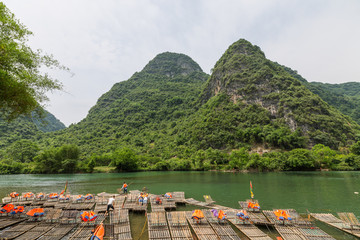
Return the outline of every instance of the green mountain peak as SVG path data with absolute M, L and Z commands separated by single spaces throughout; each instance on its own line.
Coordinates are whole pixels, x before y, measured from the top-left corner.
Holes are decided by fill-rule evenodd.
M 252 44 L 245 40 L 241 39 L 230 46 L 216 64 L 214 68 L 211 76 L 201 96 L 201 102 L 206 103 L 213 97 L 219 95 L 224 94 L 235 104 L 256 105 L 266 110 L 270 116 L 271 122 L 282 125 L 284 124 L 292 131 L 298 130 L 309 139 L 309 146 L 319 143 L 324 143 L 330 146 L 336 147 L 344 139 L 354 139 L 354 129 L 360 128 L 354 122 L 331 107 L 318 96 L 314 94 L 308 89 L 282 66 L 265 58 L 265 55 L 260 48 Z
M 202 72 L 201 67 L 193 60 L 188 56 L 184 54 L 173 53 L 169 52 L 158 54 L 153 60 L 152 60 L 143 68 L 142 72 L 146 73 L 153 74 L 165 75 L 169 77 L 173 77 L 179 75 L 186 76 L 194 72 Z

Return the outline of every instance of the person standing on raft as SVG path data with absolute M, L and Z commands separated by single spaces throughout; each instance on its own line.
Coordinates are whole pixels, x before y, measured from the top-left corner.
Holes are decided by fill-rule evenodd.
M 115 201 L 115 196 L 111 196 L 113 197 L 110 197 L 108 201 L 107 208 L 106 212 L 107 212 L 111 209 L 114 210 L 113 202 Z
M 122 187 L 124 195 L 125 194 L 127 194 L 127 190 L 128 184 L 127 186 L 126 182 L 124 182 Z

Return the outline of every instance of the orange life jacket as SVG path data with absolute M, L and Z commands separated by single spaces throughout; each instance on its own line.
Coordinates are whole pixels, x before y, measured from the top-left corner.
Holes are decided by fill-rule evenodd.
M 248 208 L 255 209 L 260 209 L 260 207 L 258 203 L 254 203 L 250 201 L 248 203 Z
M 287 213 L 287 211 L 279 209 L 277 210 L 275 210 L 274 213 L 278 221 L 279 220 L 292 220 L 291 216 Z
M 13 192 L 9 194 L 11 198 L 14 198 L 19 196 L 19 193 L 15 192 Z
M 80 215 L 81 220 L 85 222 L 90 221 L 94 221 L 97 217 L 97 216 L 93 211 L 87 212 L 89 211 L 83 211 L 85 212 L 81 212 Z
M 38 193 L 36 197 L 37 198 L 39 199 L 44 198 L 44 193 Z
M 37 217 L 35 216 L 40 216 L 44 215 L 44 209 L 42 208 L 35 208 L 31 210 L 26 213 L 27 215 Z
M 3 207 L 2 207 L 0 211 L 4 213 L 7 212 L 8 213 L 12 211 L 14 209 L 14 205 L 12 204 L 7 204 Z
M 226 214 L 221 210 L 220 210 L 218 215 L 218 219 L 223 220 L 227 219 L 226 218 Z
M 102 222 L 95 230 L 93 235 L 90 240 L 103 240 L 104 235 L 105 231 Z
M 51 193 L 50 195 L 49 193 L 49 198 L 52 199 L 58 198 L 59 196 L 59 194 L 57 193 Z
M 204 215 L 202 211 L 198 209 L 196 210 L 194 210 L 192 216 L 192 218 L 196 220 L 200 220 L 200 219 L 204 218 Z
M 125 183 L 123 184 L 123 188 L 127 188 L 128 185 Z
M 11 212 L 11 214 L 22 213 L 24 210 L 24 206 L 18 206 L 14 208 Z
M 23 197 L 26 198 L 30 198 L 34 196 L 35 195 L 31 192 L 27 192 L 29 193 L 25 193 Z

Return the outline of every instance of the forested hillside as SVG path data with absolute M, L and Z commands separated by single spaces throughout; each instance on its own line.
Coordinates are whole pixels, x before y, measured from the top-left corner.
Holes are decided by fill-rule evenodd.
M 50 132 L 60 130 L 65 128 L 65 125 L 54 116 L 50 113 L 44 110 L 44 116 L 40 117 L 36 113 L 32 113 L 32 117 L 26 116 L 21 116 L 14 120 L 10 121 L 4 120 L 0 120 L 0 148 L 4 148 L 14 142 L 23 139 L 29 139 L 34 138 L 34 136 L 40 135 L 45 132 Z
M 322 99 L 330 105 L 337 109 L 344 114 L 349 116 L 359 124 L 360 124 L 360 83 L 356 82 L 350 82 L 338 84 L 334 84 L 315 82 L 309 82 L 305 79 L 299 74 L 295 71 L 287 67 L 281 66 L 287 71 L 294 77 L 300 81 L 311 91 L 315 94 L 319 95 Z
M 241 39 L 230 46 L 216 64 L 210 76 L 203 72 L 198 64 L 186 55 L 166 52 L 158 55 L 145 66 L 143 70 L 134 74 L 129 80 L 116 83 L 108 92 L 101 96 L 82 121 L 63 130 L 42 134 L 32 125 L 27 127 L 32 138 L 8 142 L 1 154 L 3 160 L 0 164 L 0 172 L 7 173 L 22 172 L 26 173 L 91 172 L 98 166 L 110 166 L 119 171 L 150 170 L 207 170 L 211 169 L 266 170 L 312 170 L 323 168 L 338 170 L 355 170 L 360 168 L 360 144 L 355 141 L 360 128 L 351 118 L 342 114 L 309 90 L 308 83 L 294 71 L 267 59 L 259 47 Z

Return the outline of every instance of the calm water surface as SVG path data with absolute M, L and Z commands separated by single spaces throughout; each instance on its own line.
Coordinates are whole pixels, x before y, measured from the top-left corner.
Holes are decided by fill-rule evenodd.
M 168 191 L 184 191 L 187 198 L 191 197 L 202 201 L 204 194 L 210 195 L 219 204 L 237 208 L 239 200 L 249 199 L 249 181 L 251 180 L 253 185 L 255 198 L 259 200 L 263 209 L 284 208 L 293 208 L 302 213 L 308 210 L 312 212 L 330 212 L 334 213 L 344 211 L 354 212 L 356 215 L 360 215 L 359 207 L 360 195 L 353 194 L 360 191 L 360 172 L 297 172 L 275 173 L 234 173 L 212 172 L 138 172 L 134 173 L 92 174 L 50 175 L 0 175 L 0 198 L 13 191 L 22 192 L 28 191 L 37 192 L 59 192 L 64 186 L 65 182 L 69 180 L 69 189 L 72 194 L 79 194 L 107 192 L 114 192 L 122 185 L 123 181 L 130 183 L 129 189 L 142 189 L 145 185 L 151 193 L 162 194 Z

